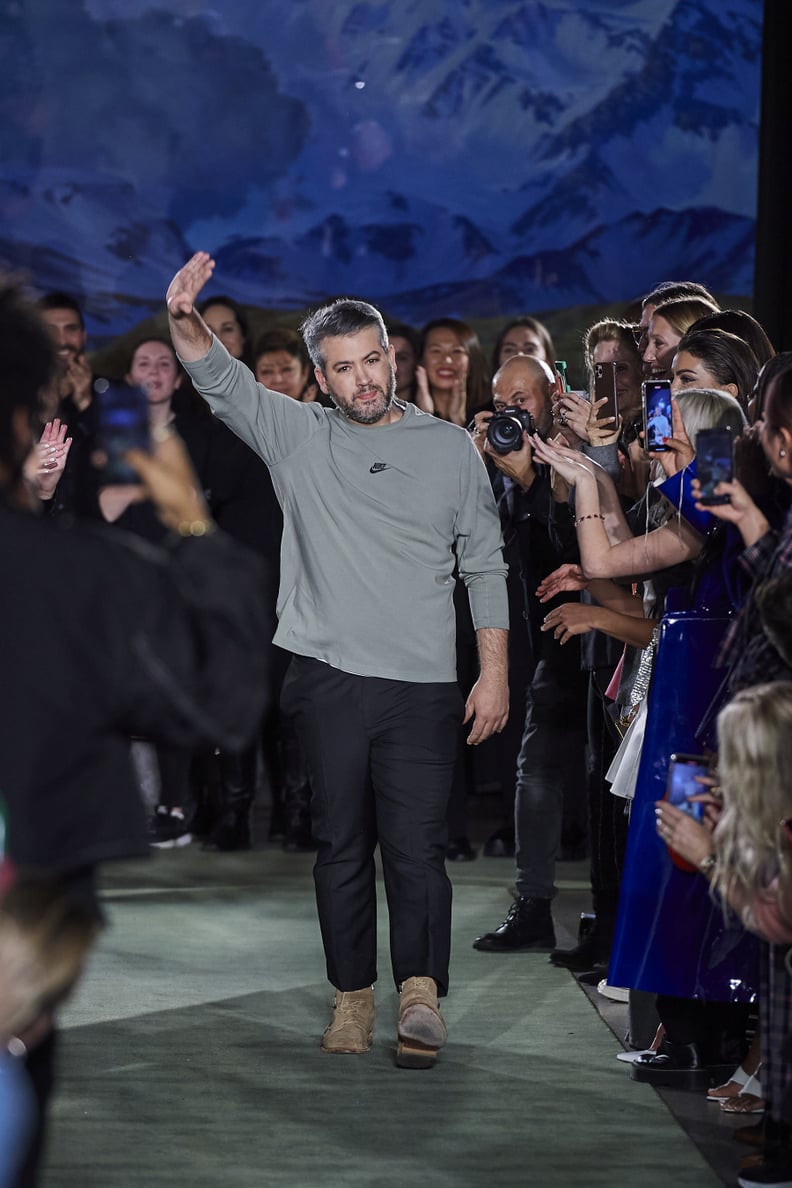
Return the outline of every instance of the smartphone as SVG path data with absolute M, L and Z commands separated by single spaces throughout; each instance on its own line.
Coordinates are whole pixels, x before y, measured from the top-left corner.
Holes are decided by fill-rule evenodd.
M 651 380 L 643 382 L 642 387 L 644 419 L 644 448 L 648 453 L 667 452 L 668 448 L 663 439 L 672 436 L 671 380 Z
M 92 454 L 92 461 L 99 472 L 101 485 L 140 484 L 140 477 L 125 459 L 126 452 L 131 449 L 150 450 L 150 432 L 148 402 L 145 392 L 140 388 L 99 378 L 94 385 L 99 424 L 98 447 Z
M 603 399 L 607 402 L 598 410 L 597 415 L 598 419 L 613 418 L 613 426 L 615 430 L 618 417 L 618 403 L 616 387 L 616 365 L 613 361 L 603 363 L 595 363 L 593 367 L 594 377 L 594 391 L 593 398 L 595 402 Z
M 728 428 L 711 428 L 700 430 L 696 437 L 696 474 L 701 486 L 700 503 L 707 505 L 717 505 L 729 502 L 729 495 L 715 496 L 714 491 L 719 482 L 731 482 L 734 477 L 734 432 Z
M 567 375 L 567 363 L 563 360 L 554 360 L 554 367 L 556 374 L 560 377 L 562 384 L 562 391 L 569 391 L 570 387 Z
M 697 777 L 710 775 L 711 768 L 706 756 L 686 754 L 673 754 L 670 758 L 666 797 L 668 801 L 697 820 L 703 819 L 705 805 L 691 802 L 689 798 L 706 792 L 706 786 L 699 782 Z

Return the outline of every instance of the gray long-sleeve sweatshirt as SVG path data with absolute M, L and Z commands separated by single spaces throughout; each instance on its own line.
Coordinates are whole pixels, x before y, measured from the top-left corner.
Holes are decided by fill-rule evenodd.
M 466 584 L 475 628 L 509 628 L 499 520 L 486 470 L 466 431 L 406 405 L 399 420 L 383 426 L 361 426 L 315 403 L 303 404 L 267 389 L 215 339 L 206 357 L 183 365 L 211 409 L 266 461 L 284 516 L 276 643 L 291 652 L 320 659 L 345 672 L 421 683 L 455 681 L 454 565 Z

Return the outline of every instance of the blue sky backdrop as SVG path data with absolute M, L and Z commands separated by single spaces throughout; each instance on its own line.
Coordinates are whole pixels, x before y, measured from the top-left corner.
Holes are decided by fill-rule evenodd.
M 10 0 L 0 23 L 0 262 L 25 272 L 40 289 L 65 287 L 84 297 L 95 337 L 119 333 L 160 307 L 169 277 L 195 248 L 208 248 L 218 259 L 216 287 L 254 304 L 295 309 L 342 292 L 362 295 L 416 324 L 446 313 L 476 318 L 632 298 L 663 277 L 699 279 L 721 292 L 747 296 L 752 289 L 762 8 L 758 0 L 363 0 L 225 0 L 212 10 L 196 0 L 18 0 Z

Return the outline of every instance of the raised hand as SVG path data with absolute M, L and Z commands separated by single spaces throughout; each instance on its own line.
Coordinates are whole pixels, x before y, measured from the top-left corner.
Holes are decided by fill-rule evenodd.
M 90 364 L 84 354 L 80 354 L 69 360 L 64 381 L 68 389 L 67 393 L 78 410 L 82 411 L 90 405 L 92 400 L 92 372 Z
M 433 400 L 429 388 L 427 372 L 425 368 L 419 364 L 415 368 L 416 388 L 416 398 L 415 402 L 418 408 L 427 413 L 434 414 L 435 409 Z
M 769 524 L 742 484 L 736 479 L 731 482 L 719 482 L 713 490 L 716 496 L 728 496 L 728 502 L 720 504 L 704 504 L 700 502 L 701 494 L 701 486 L 698 479 L 693 479 L 692 492 L 696 501 L 696 510 L 708 512 L 719 519 L 735 524 L 741 533 L 746 547 L 750 547 L 769 530 Z
M 695 455 L 695 451 L 687 435 L 678 402 L 673 396 L 671 403 L 672 411 L 672 428 L 673 436 L 663 439 L 667 449 L 658 453 L 650 452 L 649 457 L 658 459 L 668 478 L 688 466 Z
M 196 253 L 175 275 L 168 288 L 166 295 L 166 305 L 171 318 L 178 320 L 191 315 L 194 311 L 194 303 L 199 294 L 211 277 L 216 263 L 205 251 Z
M 597 416 L 600 408 L 607 403 L 607 398 L 602 398 L 593 402 L 590 407 L 590 417 L 587 428 L 588 440 L 592 446 L 604 446 L 613 444 L 617 442 L 621 428 L 621 418 L 607 417 L 601 418 Z
M 67 434 L 67 425 L 56 418 L 46 424 L 40 440 L 34 448 L 25 467 L 26 478 L 32 484 L 41 500 L 46 501 L 52 498 L 65 468 L 72 440 Z
M 489 422 L 494 414 L 490 411 L 485 410 L 475 414 L 470 431 L 471 438 L 479 453 L 483 457 L 486 451 L 487 439 L 486 435 Z
M 589 441 L 589 426 L 591 421 L 592 407 L 587 399 L 575 391 L 568 391 L 561 395 L 557 403 L 557 419 L 567 432 L 571 429 L 577 438 L 581 440 Z

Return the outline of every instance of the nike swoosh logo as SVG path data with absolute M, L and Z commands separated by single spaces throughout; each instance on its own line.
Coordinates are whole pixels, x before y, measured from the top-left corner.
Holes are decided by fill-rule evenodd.
M 374 474 L 383 471 L 388 468 L 388 464 L 381 462 L 375 462 L 370 468 L 370 473 Z

